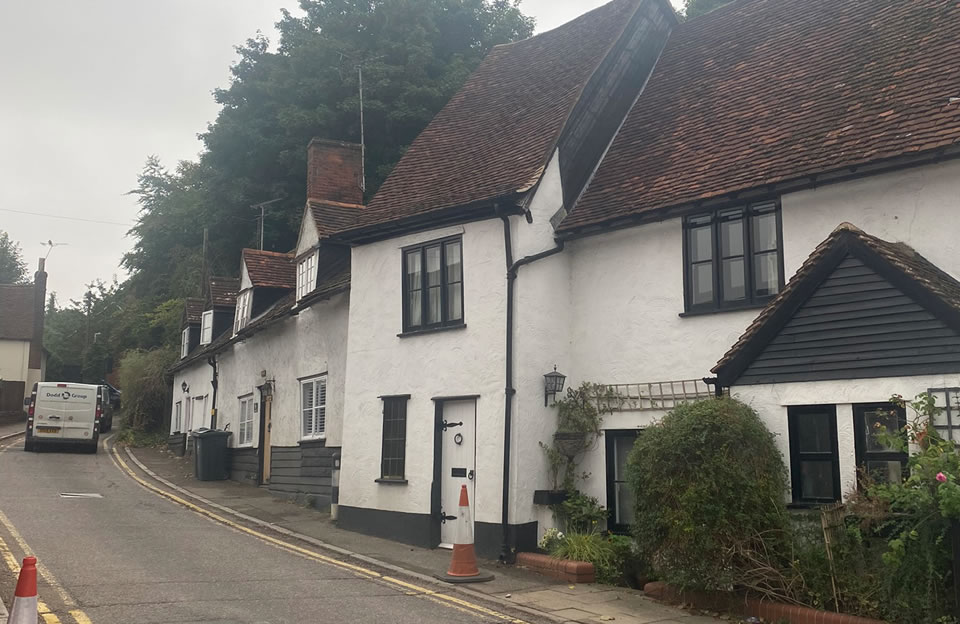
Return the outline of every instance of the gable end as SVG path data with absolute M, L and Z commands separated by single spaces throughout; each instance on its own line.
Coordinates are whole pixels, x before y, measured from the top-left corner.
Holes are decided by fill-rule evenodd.
M 738 385 L 937 374 L 960 371 L 960 333 L 879 272 L 868 257 L 867 262 L 848 252 L 753 360 L 733 384 Z

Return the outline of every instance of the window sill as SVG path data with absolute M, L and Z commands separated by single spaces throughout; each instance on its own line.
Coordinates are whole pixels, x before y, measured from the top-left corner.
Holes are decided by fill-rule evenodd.
M 247 443 L 243 444 L 239 444 L 233 448 L 243 449 L 250 448 L 254 448 L 253 443 Z
M 787 509 L 794 511 L 808 511 L 820 509 L 822 507 L 835 504 L 835 502 L 793 502 L 787 504 Z
M 376 483 L 388 485 L 405 485 L 409 482 L 405 479 L 387 478 L 379 478 L 374 480 Z
M 465 329 L 468 326 L 464 323 L 454 325 L 450 325 L 426 329 L 413 330 L 397 334 L 397 337 L 402 338 L 407 338 L 421 335 L 434 333 L 455 330 Z
M 299 445 L 307 444 L 320 443 L 325 443 L 325 435 L 321 435 L 319 436 L 305 437 L 301 438 L 298 442 Z
M 701 309 L 686 311 L 677 315 L 682 318 L 713 315 L 718 314 L 747 311 L 752 310 L 758 310 L 767 306 L 770 300 L 762 302 L 732 307 Z

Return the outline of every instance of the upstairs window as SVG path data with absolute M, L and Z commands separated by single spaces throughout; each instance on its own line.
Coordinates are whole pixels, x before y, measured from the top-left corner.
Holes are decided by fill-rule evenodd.
M 247 326 L 250 318 L 251 290 L 246 290 L 239 293 L 237 297 L 236 309 L 234 325 L 234 335 L 242 329 Z
M 203 313 L 202 318 L 201 332 L 200 345 L 207 345 L 212 342 L 213 324 L 213 311 L 211 310 Z
M 324 437 L 325 431 L 326 385 L 327 376 L 324 375 L 301 381 L 301 404 L 302 426 L 302 438 L 306 439 Z
M 774 297 L 783 286 L 783 262 L 780 208 L 778 202 L 766 202 L 687 217 L 684 223 L 684 275 L 685 311 L 692 312 L 742 308 L 762 305 Z
M 314 290 L 316 284 L 317 270 L 317 252 L 314 252 L 299 262 L 297 273 L 297 300 L 301 299 Z
M 189 353 L 190 332 L 190 328 L 188 327 L 182 330 L 181 339 L 181 348 L 180 357 L 185 358 Z
M 458 237 L 416 246 L 403 250 L 403 332 L 462 325 L 464 321 L 463 300 L 463 277 L 462 240 Z

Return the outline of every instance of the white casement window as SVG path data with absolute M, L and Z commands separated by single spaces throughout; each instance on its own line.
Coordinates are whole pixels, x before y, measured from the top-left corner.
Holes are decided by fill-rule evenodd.
M 302 259 L 298 265 L 297 278 L 297 300 L 301 299 L 314 290 L 316 284 L 317 270 L 317 251 Z
M 181 345 L 181 353 L 180 357 L 185 358 L 189 353 L 190 331 L 189 327 L 182 330 Z
M 213 311 L 211 310 L 203 313 L 202 318 L 201 332 L 200 345 L 206 345 L 212 343 L 213 323 Z
M 326 385 L 327 379 L 326 375 L 323 375 L 301 381 L 301 400 L 302 438 L 320 438 L 325 436 Z
M 238 294 L 237 299 L 234 327 L 234 334 L 237 333 L 247 325 L 250 319 L 251 305 L 251 290 L 246 290 Z
M 176 402 L 174 407 L 173 426 L 173 433 L 182 432 L 182 402 Z
M 253 396 L 240 398 L 240 411 L 238 427 L 238 437 L 237 442 L 238 446 L 252 445 L 253 435 Z

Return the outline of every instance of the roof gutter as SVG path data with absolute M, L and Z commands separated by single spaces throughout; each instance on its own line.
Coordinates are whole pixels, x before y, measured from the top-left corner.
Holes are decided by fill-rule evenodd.
M 557 236 L 563 240 L 574 240 L 688 215 L 704 210 L 712 210 L 743 201 L 753 201 L 794 192 L 816 188 L 822 185 L 849 181 L 861 178 L 929 164 L 960 157 L 960 144 L 936 149 L 920 154 L 903 155 L 814 174 L 803 175 L 777 182 L 750 187 L 713 197 L 666 206 L 558 231 Z

